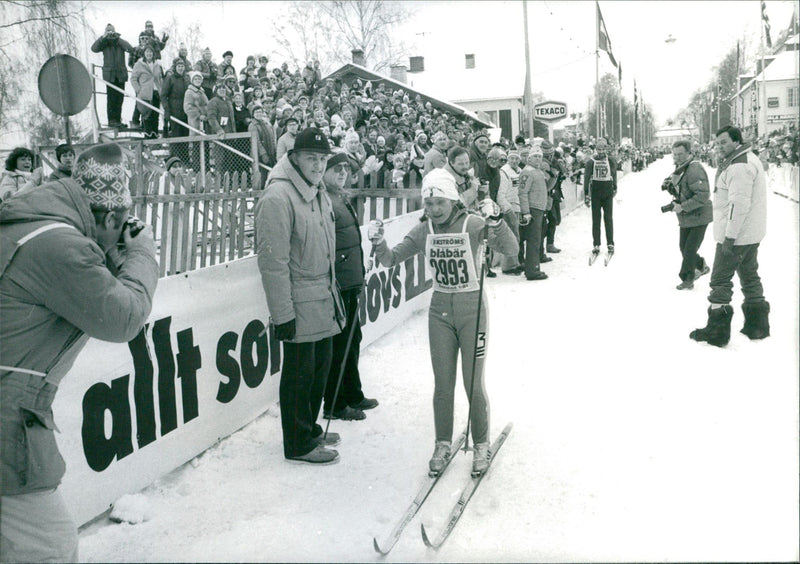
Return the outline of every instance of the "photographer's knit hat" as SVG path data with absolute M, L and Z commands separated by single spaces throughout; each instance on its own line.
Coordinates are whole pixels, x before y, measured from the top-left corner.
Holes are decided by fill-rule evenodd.
M 95 146 L 83 152 L 77 157 L 73 170 L 72 177 L 86 193 L 92 210 L 112 210 L 131 207 L 132 203 L 125 166 L 123 153 L 118 145 L 110 143 Z
M 423 199 L 430 197 L 440 197 L 452 200 L 459 201 L 460 199 L 456 184 L 455 178 L 449 172 L 442 168 L 435 168 L 426 175 L 423 179 L 421 191 L 421 195 Z

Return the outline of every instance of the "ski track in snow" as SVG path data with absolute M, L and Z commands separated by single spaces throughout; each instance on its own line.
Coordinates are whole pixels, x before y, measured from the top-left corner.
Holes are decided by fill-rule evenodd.
M 361 369 L 365 394 L 382 402 L 360 422 L 333 421 L 329 429 L 341 433 L 340 464 L 322 467 L 287 465 L 282 456 L 279 410 L 276 404 L 255 421 L 142 491 L 150 519 L 137 525 L 114 524 L 104 517 L 81 530 L 81 558 L 91 562 L 168 561 L 515 562 L 520 561 L 798 561 L 798 205 L 770 192 L 767 236 L 759 251 L 760 272 L 771 309 L 771 338 L 753 342 L 738 332 L 743 322 L 738 278 L 734 278 L 734 312 L 731 342 L 724 350 L 689 340 L 689 331 L 705 325 L 709 276 L 702 277 L 691 292 L 677 292 L 679 260 L 677 220 L 659 209 L 669 198 L 658 187 L 673 168 L 668 156 L 643 171 L 622 177 L 614 207 L 616 255 L 607 268 L 602 260 L 586 265 L 591 244 L 591 214 L 584 206 L 564 218 L 555 239 L 562 252 L 542 267 L 551 278 L 537 282 L 502 275 L 487 281 L 491 322 L 486 379 L 491 404 L 493 440 L 508 420 L 516 425 L 448 541 L 436 552 L 422 545 L 419 522 L 435 536 L 469 476 L 471 453 L 460 453 L 388 557 L 382 558 L 372 549 L 372 539 L 388 533 L 416 494 L 433 448 L 432 379 L 427 342 L 427 312 L 422 312 L 362 352 Z M 466 425 L 467 398 L 459 381 L 454 436 Z M 700 254 L 713 263 L 713 226 L 709 226 Z

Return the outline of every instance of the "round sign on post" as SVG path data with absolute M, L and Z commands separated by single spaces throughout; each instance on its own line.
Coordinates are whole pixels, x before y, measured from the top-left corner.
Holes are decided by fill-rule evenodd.
M 563 119 L 567 116 L 567 106 L 565 103 L 553 101 L 548 101 L 534 105 L 534 118 L 541 121 L 555 121 Z
M 55 113 L 65 118 L 66 142 L 70 143 L 69 116 L 78 114 L 88 105 L 92 95 L 92 82 L 88 72 L 82 63 L 76 58 L 66 54 L 58 54 L 47 60 L 40 70 L 38 78 L 38 86 L 41 99 L 48 108 Z

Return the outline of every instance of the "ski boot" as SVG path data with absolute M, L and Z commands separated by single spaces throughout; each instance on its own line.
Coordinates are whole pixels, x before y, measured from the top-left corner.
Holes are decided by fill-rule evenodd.
M 451 441 L 436 441 L 435 449 L 432 457 L 429 462 L 429 476 L 438 476 L 442 471 L 451 455 L 450 448 L 451 450 Z
M 600 247 L 599 245 L 595 245 L 592 249 L 589 260 L 589 265 L 592 265 L 598 257 L 600 253 Z
M 713 309 L 709 306 L 708 313 L 708 321 L 706 327 L 694 330 L 690 334 L 691 339 L 701 342 L 707 342 L 712 345 L 719 347 L 723 347 L 728 344 L 730 337 L 730 327 L 733 314 L 732 306 L 724 305 L 722 307 Z
M 764 339 L 770 335 L 770 331 L 768 315 L 770 311 L 770 306 L 768 302 L 764 301 L 757 303 L 743 303 L 742 308 L 745 319 L 744 325 L 740 332 L 746 335 L 752 340 Z
M 488 441 L 483 443 L 475 443 L 473 449 L 473 455 L 472 476 L 477 477 L 484 473 L 488 469 L 489 463 L 489 445 Z

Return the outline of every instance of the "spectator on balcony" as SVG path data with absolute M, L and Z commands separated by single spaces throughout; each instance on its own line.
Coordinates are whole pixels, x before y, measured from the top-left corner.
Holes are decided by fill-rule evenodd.
M 51 181 L 71 177 L 75 153 L 71 145 L 67 144 L 61 144 L 56 147 L 55 152 L 56 159 L 59 164 L 57 168 L 48 176 L 47 181 Z
M 255 131 L 257 140 L 257 152 L 260 163 L 273 168 L 277 161 L 276 156 L 276 143 L 274 130 L 268 121 L 265 110 L 259 106 L 254 109 L 253 120 L 249 123 L 248 131 Z M 261 173 L 266 179 L 266 172 L 262 169 Z
M 277 159 L 279 160 L 293 148 L 299 125 L 299 121 L 295 118 L 290 116 L 284 120 L 286 131 L 280 137 L 277 142 L 276 155 Z
M 427 136 L 422 129 L 418 129 L 415 133 L 415 137 L 414 142 L 410 144 L 409 150 L 410 156 L 410 168 L 412 173 L 416 174 L 419 180 L 423 177 L 424 159 L 428 149 Z
M 228 98 L 228 90 L 223 84 L 219 84 L 215 89 L 215 96 L 208 102 L 207 113 L 208 119 L 207 124 L 209 134 L 219 135 L 222 140 L 225 134 L 234 132 L 235 124 L 232 104 Z M 214 167 L 217 172 L 222 173 L 231 170 L 233 164 L 231 158 L 233 154 L 217 143 L 213 143 L 211 153 L 214 160 Z
M 239 78 L 242 90 L 255 85 L 253 84 L 248 84 L 248 80 L 251 78 L 258 82 L 256 63 L 256 58 L 252 55 L 248 55 L 246 59 L 246 66 L 239 71 Z
M 267 69 L 267 65 L 269 61 L 268 57 L 264 55 L 258 56 L 258 61 L 259 65 L 256 71 L 256 74 L 259 80 L 270 77 L 273 74 Z
M 186 74 L 193 68 L 188 58 L 188 50 L 185 44 L 181 43 L 178 50 L 178 56 L 177 58 L 181 59 L 184 63 L 185 69 Z
M 228 91 L 228 95 L 231 96 L 236 93 L 240 91 L 239 85 L 237 81 L 236 76 L 229 73 L 223 78 L 223 83 L 226 87 Z
M 159 40 L 154 31 L 153 22 L 149 20 L 145 22 L 145 30 L 140 33 L 140 38 L 145 35 L 147 43 L 154 49 L 154 60 L 161 60 L 161 54 L 170 36 L 166 32 L 162 33 L 162 38 Z
M 259 84 L 254 87 L 247 98 L 247 93 L 245 93 L 246 99 L 247 107 L 252 116 L 253 109 L 257 106 L 263 106 L 267 99 L 264 95 L 264 91 L 263 87 Z
M 128 72 L 125 62 L 125 52 L 133 54 L 134 48 L 117 33 L 113 25 L 109 23 L 105 29 L 105 33 L 94 42 L 91 49 L 94 53 L 103 53 L 103 80 L 107 81 L 123 91 L 116 90 L 110 86 L 106 85 L 107 98 L 106 106 L 108 126 L 116 128 L 122 126 L 121 111 L 124 98 L 124 89 L 125 83 L 128 79 Z
M 154 57 L 154 49 L 148 45 L 144 50 L 144 57 L 135 63 L 131 76 L 131 83 L 138 99 L 137 106 L 141 115 L 144 133 L 146 138 L 156 138 L 158 133 L 159 113 L 142 102 L 143 101 L 156 108 L 160 107 L 160 92 L 162 87 L 163 71 L 160 64 Z
M 194 70 L 201 73 L 203 78 L 202 87 L 208 100 L 213 97 L 213 89 L 216 84 L 218 75 L 220 76 L 218 67 L 212 60 L 212 51 L 207 47 L 203 52 L 202 58 L 195 64 Z
M 186 61 L 179 57 L 174 60 L 171 70 L 164 79 L 161 92 L 163 101 L 164 115 L 164 130 L 171 138 L 188 136 L 189 132 L 188 128 L 170 119 L 172 117 L 185 123 L 189 120 L 184 108 L 185 95 L 190 84 L 186 71 Z M 169 145 L 171 157 L 178 156 L 183 161 L 188 161 L 188 151 L 186 143 L 173 143 Z
M 41 167 L 34 169 L 34 155 L 32 151 L 24 147 L 16 147 L 7 157 L 5 163 L 5 171 L 0 179 L 0 202 L 22 190 L 31 187 L 42 184 L 43 174 Z
M 223 53 L 223 61 L 219 64 L 218 73 L 220 77 L 225 77 L 229 72 L 233 73 L 234 77 L 236 76 L 236 72 L 234 67 L 232 63 L 233 55 L 232 51 L 228 50 Z M 230 71 L 227 70 L 230 69 Z

